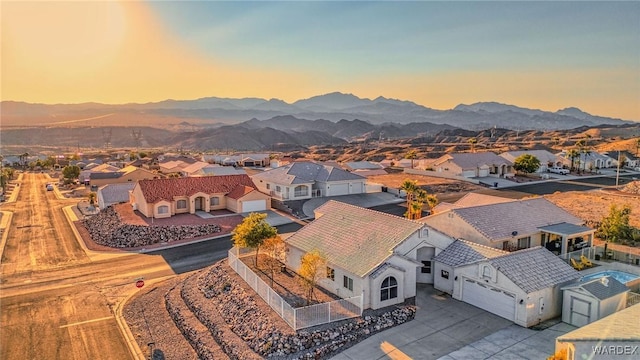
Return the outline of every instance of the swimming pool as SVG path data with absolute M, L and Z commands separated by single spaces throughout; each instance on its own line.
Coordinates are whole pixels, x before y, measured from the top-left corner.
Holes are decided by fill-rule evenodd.
M 640 276 L 625 272 L 621 271 L 613 270 L 605 270 L 607 271 L 602 271 L 595 273 L 583 276 L 581 281 L 587 281 L 607 276 L 610 276 L 622 283 L 625 284 L 640 278 Z

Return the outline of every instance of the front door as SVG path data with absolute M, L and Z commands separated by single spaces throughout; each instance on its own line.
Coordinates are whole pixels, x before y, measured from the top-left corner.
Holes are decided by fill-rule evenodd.
M 195 200 L 195 209 L 196 211 L 201 210 L 203 210 L 203 198 L 201 197 L 197 197 Z

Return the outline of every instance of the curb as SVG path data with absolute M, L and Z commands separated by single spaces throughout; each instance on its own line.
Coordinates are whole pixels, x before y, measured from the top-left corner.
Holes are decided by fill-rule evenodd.
M 134 359 L 145 360 L 147 359 L 146 355 L 142 353 L 142 351 L 140 348 L 124 318 L 122 312 L 124 306 L 132 297 L 136 295 L 137 292 L 131 291 L 122 301 L 118 302 L 115 308 L 115 318 L 118 325 L 125 339 L 125 341 L 130 352 Z
M 2 215 L 2 219 L 0 221 L 0 229 L 2 232 L 0 242 L 0 262 L 2 261 L 2 257 L 8 236 L 8 231 L 12 222 L 13 212 L 5 211 L 1 211 Z

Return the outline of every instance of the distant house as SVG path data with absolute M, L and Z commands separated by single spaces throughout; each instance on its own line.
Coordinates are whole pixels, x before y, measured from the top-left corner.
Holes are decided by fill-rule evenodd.
M 234 165 L 246 167 L 265 167 L 269 165 L 271 161 L 270 159 L 270 155 L 266 153 L 246 153 L 248 154 L 225 155 L 215 154 L 217 155 L 203 155 L 202 158 L 205 162 L 214 163 L 227 166 L 232 166 Z
M 549 152 L 545 150 L 524 150 L 520 151 L 511 151 L 502 153 L 499 155 L 514 164 L 515 159 L 522 155 L 529 154 L 535 157 L 540 161 L 540 165 L 536 172 L 541 173 L 547 172 L 548 168 L 559 167 L 561 168 L 565 165 L 566 159 L 561 156 L 556 155 Z
M 586 170 L 589 171 L 599 169 L 615 167 L 616 159 L 599 153 L 594 151 L 590 151 L 585 153 L 581 152 L 579 154 L 574 161 L 574 165 L 576 169 Z M 557 155 L 570 160 L 567 151 L 563 151 Z
M 314 197 L 324 197 L 366 193 L 366 178 L 335 167 L 308 162 L 295 162 L 290 164 L 253 175 L 252 179 L 259 190 L 279 200 L 293 200 L 308 199 Z
M 530 327 L 560 315 L 562 308 L 561 286 L 580 277 L 579 273 L 561 259 L 542 247 L 536 247 L 516 252 L 510 253 L 465 241 L 457 240 L 434 258 L 434 288 L 450 294 L 454 298 L 468 303 L 507 319 L 523 327 Z
M 108 164 L 102 164 L 90 163 L 83 166 L 83 168 L 80 173 L 78 178 L 81 183 L 85 183 L 90 180 L 91 174 L 106 173 L 112 173 L 116 172 L 121 169 Z
M 170 160 L 172 161 L 167 161 L 161 162 L 158 164 L 159 168 L 159 171 L 164 174 L 180 173 L 182 172 L 184 168 L 185 168 L 192 164 L 190 163 L 179 160 Z
M 463 208 L 472 206 L 476 206 L 500 203 L 515 201 L 515 199 L 506 198 L 502 197 L 475 193 L 472 192 L 465 195 L 454 203 L 442 202 L 437 204 L 434 208 L 432 212 L 433 214 L 438 213 L 455 208 Z
M 366 170 L 379 170 L 384 168 L 379 164 L 368 161 L 358 161 L 356 162 L 347 162 L 344 164 L 344 168 L 349 171 Z
M 479 153 L 453 153 L 444 155 L 432 163 L 433 170 L 440 173 L 468 178 L 479 177 L 503 177 L 512 175 L 514 172 L 512 162 L 491 152 L 483 152 Z
M 139 181 L 131 193 L 129 201 L 133 207 L 147 217 L 163 218 L 182 213 L 194 213 L 198 211 L 210 212 L 214 210 L 225 209 L 239 213 L 244 212 L 263 211 L 270 208 L 270 199 L 267 195 L 260 193 L 247 175 L 224 175 L 222 176 L 212 176 L 143 180 Z
M 120 183 L 110 184 L 104 185 L 98 188 L 97 193 L 97 201 L 99 209 L 103 209 L 111 205 L 127 202 L 129 201 L 129 192 L 132 191 L 136 184 L 135 182 L 128 182 L 124 183 Z
M 99 171 L 101 172 L 91 171 L 89 174 L 89 183 L 90 185 L 99 187 L 107 184 L 111 184 L 132 182 L 136 182 L 140 180 L 158 178 L 159 175 L 144 169 L 133 166 L 127 166 L 127 167 L 113 171 Z M 85 184 L 87 183 L 87 179 L 85 178 Z M 91 170 L 97 169 L 95 168 Z
M 590 359 L 594 360 L 613 359 L 637 359 L 640 355 L 640 321 L 640 305 L 634 305 L 599 320 L 557 337 L 555 346 L 556 352 L 566 350 L 566 360 Z
M 552 251 L 562 254 L 572 251 L 584 242 L 591 245 L 595 230 L 584 226 L 582 220 L 572 215 L 544 198 L 539 197 L 484 205 L 452 208 L 421 219 L 421 221 L 442 232 L 455 238 L 460 238 L 490 247 L 511 251 L 525 249 L 536 246 L 543 246 Z
M 400 303 L 416 296 L 416 283 L 433 283 L 432 258 L 454 240 L 419 222 L 331 200 L 316 209 L 314 221 L 299 230 L 285 240 L 287 247 L 287 266 L 296 270 L 300 267 L 302 255 L 317 250 L 328 259 L 324 277 L 318 284 L 328 291 L 344 298 L 360 295 L 364 296 L 364 308 L 376 309 Z
M 639 157 L 632 153 L 627 151 L 611 151 L 602 154 L 607 155 L 615 160 L 614 164 L 617 168 L 618 160 L 619 159 L 624 163 L 619 167 L 624 168 L 628 168 L 632 169 L 640 167 L 640 157 Z

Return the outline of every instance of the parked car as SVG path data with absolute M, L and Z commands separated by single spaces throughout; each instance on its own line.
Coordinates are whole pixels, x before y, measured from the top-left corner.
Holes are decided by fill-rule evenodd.
M 563 175 L 567 175 L 571 172 L 567 169 L 566 169 L 559 167 L 553 167 L 548 169 L 549 172 Z
M 46 186 L 46 190 L 49 191 L 53 191 L 54 189 L 53 184 L 49 183 L 47 183 Z

